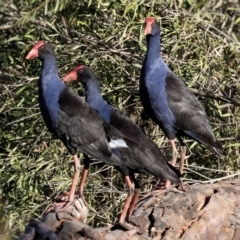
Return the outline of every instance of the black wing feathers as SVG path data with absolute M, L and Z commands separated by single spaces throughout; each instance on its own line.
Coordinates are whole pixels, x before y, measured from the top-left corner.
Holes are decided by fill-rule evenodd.
M 56 127 L 58 133 L 61 137 L 67 139 L 68 143 L 77 148 L 81 148 L 93 144 L 102 152 L 106 156 L 111 156 L 112 152 L 107 143 L 103 126 L 103 121 L 96 111 L 91 108 L 76 94 L 70 88 L 66 87 L 61 94 L 59 98 L 59 111 L 57 120 Z
M 121 158 L 129 168 L 134 169 L 135 172 L 141 172 L 151 174 L 163 180 L 169 180 L 174 183 L 179 183 L 181 174 L 173 167 L 169 167 L 169 165 L 156 145 L 142 130 L 129 119 L 123 115 L 117 110 L 113 108 L 111 116 L 111 125 L 108 129 L 108 133 L 111 139 L 118 139 L 120 138 L 124 140 L 129 148 L 125 148 L 120 150 L 122 158 Z
M 213 134 L 206 114 L 199 102 L 195 96 L 187 87 L 175 74 L 171 72 L 172 73 L 168 73 L 166 80 L 166 89 L 168 97 L 168 103 L 171 110 L 176 120 L 175 127 L 196 140 L 211 148 L 215 147 L 221 149 L 221 144 L 215 138 Z

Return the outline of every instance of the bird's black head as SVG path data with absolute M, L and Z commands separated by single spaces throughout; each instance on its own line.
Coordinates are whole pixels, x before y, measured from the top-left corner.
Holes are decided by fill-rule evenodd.
M 26 57 L 26 59 L 39 58 L 43 60 L 49 56 L 50 56 L 54 55 L 54 51 L 50 44 L 44 41 L 39 41 L 28 53 Z
M 144 34 L 147 35 L 155 35 L 160 33 L 160 28 L 158 23 L 155 18 L 151 17 L 147 17 L 149 18 L 146 18 L 145 23 Z
M 69 82 L 78 80 L 79 81 L 85 84 L 88 82 L 86 81 L 92 80 L 92 73 L 91 69 L 84 65 L 80 65 L 78 66 L 66 75 L 63 79 L 64 82 Z

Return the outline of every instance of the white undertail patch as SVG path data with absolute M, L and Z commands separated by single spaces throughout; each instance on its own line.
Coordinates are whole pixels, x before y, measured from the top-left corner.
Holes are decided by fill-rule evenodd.
M 126 143 L 123 139 L 117 139 L 115 140 L 111 139 L 110 143 L 109 141 L 110 148 L 114 149 L 117 148 L 128 148 L 127 144 Z

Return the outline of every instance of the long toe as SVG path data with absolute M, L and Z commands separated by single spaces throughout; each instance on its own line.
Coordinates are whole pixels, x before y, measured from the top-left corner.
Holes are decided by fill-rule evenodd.
M 82 200 L 85 205 L 85 206 L 89 206 L 88 205 L 85 199 L 83 192 L 79 191 L 79 196 Z
M 54 199 L 55 202 L 49 207 L 45 213 L 47 213 L 51 211 L 56 212 L 58 212 L 66 210 L 66 208 L 72 204 L 73 204 L 73 201 L 69 201 L 69 193 L 64 193 L 60 195 Z
M 63 202 L 56 202 L 51 205 L 46 211 L 45 214 L 46 214 L 52 211 L 53 212 L 57 212 L 65 210 L 71 203 L 70 203 L 66 201 L 61 201 Z
M 168 180 L 167 180 L 164 185 L 164 189 L 161 184 L 160 187 L 161 188 L 156 188 L 148 194 L 144 196 L 145 197 L 140 200 L 142 200 L 147 197 L 157 195 L 162 193 L 173 192 L 182 192 L 182 191 L 177 189 L 176 186 L 178 186 L 178 184 L 170 184 L 172 183 Z
M 116 225 L 116 227 L 119 226 L 127 230 L 133 230 L 134 229 L 138 231 L 140 229 L 136 226 L 132 225 L 132 224 L 125 221 L 120 221 L 122 222 L 118 222 Z

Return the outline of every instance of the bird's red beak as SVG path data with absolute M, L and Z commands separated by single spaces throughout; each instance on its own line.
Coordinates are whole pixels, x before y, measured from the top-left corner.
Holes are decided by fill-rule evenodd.
M 38 57 L 38 52 L 39 46 L 40 48 L 43 44 L 44 46 L 44 41 L 40 41 L 33 47 L 32 48 L 28 53 L 26 57 L 27 61 L 28 59 L 32 59 Z
M 75 69 L 73 70 L 66 75 L 65 76 L 63 79 L 63 82 L 69 82 L 77 80 L 77 73 Z
M 151 17 L 147 17 L 149 18 L 146 18 L 145 23 L 144 35 L 147 35 L 152 33 L 152 23 L 155 22 L 155 18 Z

